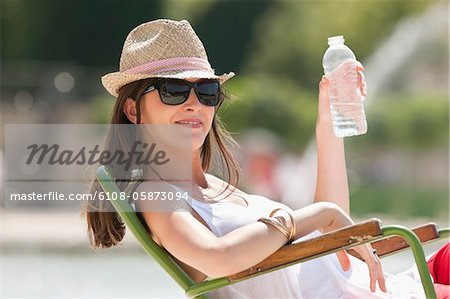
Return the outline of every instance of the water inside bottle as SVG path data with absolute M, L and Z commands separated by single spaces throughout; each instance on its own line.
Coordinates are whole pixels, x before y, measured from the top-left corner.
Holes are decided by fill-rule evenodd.
M 335 69 L 328 75 L 331 84 L 330 91 L 330 105 L 335 135 L 339 137 L 345 137 L 359 135 L 363 134 L 367 132 L 367 123 L 364 110 L 364 97 L 361 93 L 358 83 L 358 75 L 356 69 L 356 61 L 350 59 L 345 61 Z
M 364 113 L 361 113 L 361 109 L 358 104 L 335 104 L 331 103 L 331 112 L 333 120 L 333 126 L 334 132 L 337 137 L 346 137 L 364 134 L 367 132 L 367 123 L 366 118 Z

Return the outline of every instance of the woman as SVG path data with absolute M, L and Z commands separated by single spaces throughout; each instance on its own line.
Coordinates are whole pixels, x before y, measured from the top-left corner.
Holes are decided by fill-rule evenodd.
M 138 215 L 147 226 L 153 239 L 171 253 L 196 282 L 210 277 L 226 276 L 246 269 L 263 260 L 288 242 L 354 224 L 349 215 L 349 195 L 346 171 L 343 140 L 334 136 L 332 127 L 328 93 L 330 84 L 325 75 L 320 82 L 316 133 L 318 156 L 318 176 L 314 204 L 294 211 L 282 204 L 260 196 L 247 194 L 235 187 L 238 183 L 238 167 L 227 145 L 232 140 L 222 127 L 216 114 L 225 97 L 220 86 L 235 74 L 215 75 L 209 63 L 203 45 L 187 21 L 157 20 L 140 25 L 130 32 L 125 42 L 120 61 L 120 71 L 105 75 L 102 79 L 103 86 L 117 99 L 111 124 L 168 125 L 190 135 L 191 181 L 186 189 L 171 180 L 173 172 L 162 174 L 152 167 L 146 170 L 149 179 L 139 184 L 135 192 L 139 194 L 153 191 L 176 192 L 189 189 L 189 197 L 173 209 L 161 211 L 155 208 L 153 202 L 137 202 Z M 343 252 L 281 270 L 217 290 L 211 294 L 219 298 L 399 298 L 423 297 L 421 283 L 408 276 L 394 276 L 383 273 L 380 260 L 369 245 L 362 245 L 355 248 L 364 259 L 365 263 L 348 256 Z M 123 237 L 125 228 L 116 212 L 101 212 L 109 203 L 96 201 L 86 210 L 93 245 L 100 247 L 110 247 L 120 242 Z M 214 153 L 218 151 L 228 178 L 227 182 L 207 173 Z M 111 129 L 106 143 L 108 148 L 130 149 L 130 142 L 113 136 L 118 132 Z M 362 73 L 363 68 L 359 63 L 354 70 L 358 72 L 361 91 L 365 94 L 365 83 Z M 136 133 L 130 138 L 135 140 L 141 136 Z M 94 182 L 93 189 L 98 189 L 98 185 Z

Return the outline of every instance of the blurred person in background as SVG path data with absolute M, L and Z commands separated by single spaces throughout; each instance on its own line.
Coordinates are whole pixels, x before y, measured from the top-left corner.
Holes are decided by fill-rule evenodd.
M 187 129 L 192 136 L 192 189 L 187 200 L 181 202 L 176 210 L 162 212 L 150 209 L 156 203 L 137 203 L 137 213 L 154 240 L 172 254 L 186 272 L 197 282 L 210 278 L 226 276 L 245 270 L 263 260 L 288 243 L 354 224 L 349 215 L 349 196 L 343 139 L 335 137 L 332 126 L 328 92 L 330 85 L 325 75 L 319 82 L 318 118 L 316 124 L 316 137 L 318 157 L 318 172 L 314 203 L 303 208 L 294 210 L 283 204 L 259 195 L 248 194 L 237 188 L 239 181 L 238 165 L 226 143 L 231 139 L 215 114 L 226 98 L 221 85 L 235 74 L 216 75 L 210 65 L 203 45 L 187 21 L 155 20 L 136 27 L 127 36 L 121 55 L 120 70 L 102 77 L 102 83 L 111 95 L 117 98 L 111 124 L 134 124 L 171 125 L 180 129 Z M 380 260 L 368 243 L 354 248 L 364 258 L 365 262 L 341 252 L 280 270 L 210 292 L 213 298 L 344 298 L 411 298 L 424 297 L 421 282 L 411 274 L 394 275 L 383 273 Z M 125 235 L 125 226 L 117 212 L 102 212 L 102 205 L 112 205 L 107 201 L 100 203 L 98 199 L 85 208 L 92 246 L 108 248 L 117 245 Z M 429 266 L 436 283 L 439 298 L 444 298 L 448 293 L 448 244 L 429 260 Z M 143 180 L 134 192 L 177 192 L 181 188 L 169 178 L 160 176 L 160 180 Z M 211 163 L 211 155 L 215 150 L 221 157 L 228 177 L 226 181 L 207 173 Z M 359 74 L 359 84 L 364 93 L 366 89 L 361 67 L 355 69 Z M 93 180 L 92 191 L 101 190 L 97 182 Z M 130 144 L 122 144 L 123 149 L 129 148 Z M 109 135 L 107 140 L 115 139 Z
M 317 171 L 316 166 L 316 159 L 309 159 L 307 151 L 303 155 L 289 153 L 282 150 L 281 142 L 277 135 L 266 129 L 262 128 L 253 128 L 246 131 L 239 135 L 238 141 L 241 150 L 236 153 L 243 173 L 247 174 L 242 179 L 242 188 L 249 193 L 259 194 L 274 200 L 279 201 L 293 208 L 298 208 L 303 207 L 313 202 L 316 180 Z
M 1 149 L 0 150 L 0 194 L 3 194 L 3 178 L 4 174 L 3 173 L 4 169 L 3 164 L 3 153 Z
M 280 185 L 278 172 L 280 165 L 280 161 L 283 157 L 280 148 L 280 142 L 276 135 L 267 130 L 255 128 L 247 131 L 240 135 L 238 141 L 241 147 L 239 162 L 242 168 L 242 172 L 247 174 L 242 179 L 242 185 L 246 192 L 255 194 L 259 194 L 268 198 L 279 201 L 282 196 L 282 190 L 280 190 Z

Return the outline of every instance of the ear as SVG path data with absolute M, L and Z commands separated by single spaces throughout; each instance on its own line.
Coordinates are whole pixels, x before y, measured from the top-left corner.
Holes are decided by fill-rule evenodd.
M 136 124 L 137 117 L 136 106 L 136 101 L 135 101 L 131 98 L 127 98 L 124 105 L 123 111 L 124 113 L 130 121 L 131 122 L 134 124 Z

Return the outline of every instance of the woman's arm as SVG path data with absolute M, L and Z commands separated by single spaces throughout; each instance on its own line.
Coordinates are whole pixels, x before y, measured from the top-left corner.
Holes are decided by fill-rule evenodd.
M 325 232 L 339 228 L 342 224 L 352 220 L 347 216 L 350 212 L 349 201 L 349 192 L 343 138 L 339 138 L 334 135 L 331 115 L 329 94 L 330 82 L 326 76 L 323 76 L 319 86 L 319 94 L 318 115 L 316 125 L 316 133 L 317 155 L 318 164 L 317 169 L 317 179 L 314 203 L 324 202 L 328 202 L 338 205 L 343 211 L 337 214 L 344 214 L 338 217 L 342 219 L 343 223 L 334 223 L 321 230 Z M 359 252 L 366 262 L 369 268 L 370 278 L 370 288 L 373 293 L 376 287 L 377 281 L 382 291 L 386 292 L 385 280 L 380 262 L 377 256 L 370 253 L 372 249 L 370 245 L 366 244 L 353 248 Z M 364 77 L 362 65 L 357 61 L 356 68 L 358 75 L 358 81 L 362 95 L 366 96 L 366 83 Z M 337 253 L 338 258 L 344 270 L 350 268 L 350 262 L 345 250 Z
M 268 257 L 286 243 L 286 237 L 272 226 L 259 222 L 252 223 L 241 227 L 221 237 L 217 237 L 190 213 L 186 211 L 171 211 L 163 212 L 150 210 L 143 211 L 143 215 L 150 229 L 164 248 L 181 261 L 193 267 L 211 277 L 220 277 L 230 275 L 245 270 Z M 339 208 L 330 203 L 317 203 L 295 211 L 293 215 L 298 229 L 296 238 L 318 229 L 326 230 L 327 227 L 341 227 L 353 223 Z
M 188 211 L 173 210 L 164 212 L 158 211 L 152 211 L 151 206 L 142 211 L 145 220 L 150 229 L 161 245 L 180 261 L 211 277 L 224 277 L 245 270 L 268 257 L 286 243 L 286 236 L 272 226 L 261 222 L 256 222 L 240 227 L 221 237 L 217 237 Z M 325 232 L 353 224 L 352 220 L 343 210 L 333 203 L 325 202 L 319 202 L 292 212 L 297 229 L 296 238 L 301 237 L 315 230 L 321 230 Z M 380 284 L 381 289 L 385 291 L 384 279 L 379 260 L 372 254 L 370 245 L 363 245 L 354 248 L 363 256 L 369 266 L 370 278 L 370 288 L 374 290 L 376 281 Z M 349 260 L 345 254 L 341 253 L 338 257 L 345 271 L 349 266 Z M 151 184 L 142 183 L 136 192 L 154 190 Z M 168 185 L 157 189 L 158 191 L 171 192 L 176 191 Z
M 339 138 L 334 135 L 331 115 L 329 93 L 330 83 L 327 77 L 323 76 L 319 86 L 319 92 L 318 115 L 316 125 L 317 163 L 317 181 L 314 202 L 327 201 L 335 203 L 347 213 L 349 213 L 349 191 L 345 158 L 345 152 L 343 138 Z M 362 72 L 363 68 L 361 64 L 357 62 L 356 67 L 358 72 L 359 84 L 363 95 L 366 95 L 366 85 Z
M 326 201 L 335 203 L 347 213 L 349 213 L 349 192 L 343 138 L 339 138 L 334 135 L 331 119 L 320 116 L 318 119 L 316 126 L 317 163 L 317 178 L 314 202 Z M 324 89 L 328 90 L 328 83 L 324 83 L 324 79 L 320 84 L 321 91 L 319 97 L 323 97 Z

